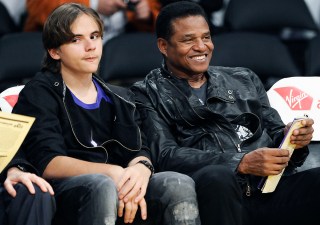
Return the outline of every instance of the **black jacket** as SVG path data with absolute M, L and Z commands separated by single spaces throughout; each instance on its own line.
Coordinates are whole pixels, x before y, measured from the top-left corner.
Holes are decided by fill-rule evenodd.
M 189 174 L 205 165 L 216 164 L 225 165 L 235 171 L 244 154 L 261 147 L 278 147 L 284 135 L 283 131 L 284 125 L 279 115 L 275 109 L 271 108 L 264 88 L 260 80 L 251 70 L 243 68 L 209 67 L 207 74 L 207 99 L 204 106 L 199 99 L 191 93 L 191 88 L 186 80 L 174 77 L 164 68 L 155 69 L 148 74 L 144 80 L 135 84 L 132 89 L 136 96 L 136 104 L 143 122 L 142 129 L 147 136 L 148 144 L 152 151 L 152 157 L 158 171 L 171 170 Z M 289 168 L 301 166 L 308 154 L 308 149 L 294 152 Z M 241 142 L 232 124 L 242 125 L 250 129 L 253 134 L 251 138 Z
M 31 165 L 25 158 L 26 158 L 24 152 L 19 150 L 11 161 L 4 169 L 0 174 L 0 184 L 2 184 L 5 180 L 7 176 L 7 171 L 12 167 L 18 167 L 21 169 L 23 168 L 24 172 L 25 171 L 39 175 L 39 174 L 36 168 Z
M 143 144 L 142 136 L 139 128 L 136 122 L 137 115 L 136 108 L 133 101 L 133 94 L 127 89 L 106 84 L 97 77 L 95 77 L 109 97 L 112 99 L 115 115 L 111 138 L 98 147 L 86 146 L 80 142 L 75 134 L 79 132 L 89 132 L 76 130 L 76 124 L 80 122 L 75 120 L 74 118 L 78 111 L 70 92 L 66 87 L 60 74 L 53 74 L 49 72 L 38 73 L 35 78 L 26 85 L 19 95 L 19 99 L 13 110 L 16 113 L 35 117 L 36 119 L 27 136 L 21 148 L 25 153 L 29 162 L 36 167 L 41 175 L 50 161 L 57 156 L 68 156 L 92 162 L 109 163 L 126 166 L 129 161 L 138 154 L 149 157 L 149 150 Z

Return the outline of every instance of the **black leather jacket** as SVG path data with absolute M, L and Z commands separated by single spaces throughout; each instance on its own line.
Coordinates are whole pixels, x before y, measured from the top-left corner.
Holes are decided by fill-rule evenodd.
M 235 171 L 244 154 L 261 147 L 278 147 L 284 135 L 283 131 L 284 125 L 279 115 L 275 109 L 271 108 L 264 88 L 260 80 L 251 70 L 244 68 L 209 67 L 207 74 L 207 99 L 204 106 L 199 99 L 191 93 L 191 88 L 186 80 L 173 76 L 164 68 L 155 69 L 148 74 L 144 80 L 135 84 L 132 89 L 136 96 L 136 104 L 141 116 L 143 123 L 142 129 L 147 136 L 148 144 L 151 149 L 153 161 L 158 171 L 171 170 L 189 174 L 205 165 L 214 164 L 225 165 Z M 241 142 L 232 124 L 242 125 L 250 129 L 253 134 L 251 138 Z M 291 159 L 290 168 L 302 165 L 308 153 L 308 149 L 296 151 Z

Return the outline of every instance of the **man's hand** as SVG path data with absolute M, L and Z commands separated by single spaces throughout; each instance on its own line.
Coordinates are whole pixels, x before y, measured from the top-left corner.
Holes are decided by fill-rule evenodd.
M 12 197 L 16 197 L 16 191 L 13 186 L 18 183 L 21 183 L 25 185 L 28 189 L 31 194 L 35 194 L 35 190 L 33 184 L 33 183 L 39 186 L 42 191 L 44 192 L 48 192 L 52 195 L 54 195 L 54 192 L 51 186 L 47 181 L 40 177 L 34 174 L 26 172 L 24 172 L 15 167 L 13 167 L 9 169 L 7 173 L 7 177 L 4 183 L 4 186 L 7 191 Z
M 296 144 L 296 149 L 302 148 L 306 146 L 311 142 L 313 135 L 314 130 L 312 126 L 313 126 L 314 122 L 313 119 L 306 119 L 301 122 L 304 125 L 301 128 L 294 130 L 290 138 L 292 144 Z M 292 123 L 291 121 L 285 128 L 284 131 L 285 135 L 287 133 Z
M 126 7 L 126 5 L 123 0 L 99 0 L 98 7 L 97 11 L 102 14 L 106 16 L 109 16 L 119 11 L 120 10 L 124 10 Z
M 117 184 L 121 179 L 124 175 L 124 173 L 125 169 L 123 167 L 116 165 L 105 165 L 108 166 L 107 172 L 105 173 L 106 175 L 111 177 L 115 184 Z
M 134 202 L 137 203 L 141 201 L 141 200 L 144 196 L 145 195 L 149 180 L 151 173 L 151 172 L 147 167 L 140 163 L 129 166 L 129 167 L 126 168 L 123 176 L 119 182 L 117 184 L 118 189 L 119 193 L 119 199 L 124 201 L 125 203 L 129 201 L 134 197 L 135 197 Z
M 135 7 L 135 15 L 138 20 L 142 20 L 147 21 L 151 19 L 151 10 L 149 4 L 147 0 L 130 0 L 133 2 L 138 2 L 136 6 Z
M 258 176 L 277 175 L 287 166 L 290 159 L 288 150 L 286 150 L 275 148 L 261 148 L 248 153 L 244 156 L 238 167 L 238 172 L 244 174 L 250 174 Z
M 118 216 L 120 217 L 124 216 L 124 222 L 127 223 L 133 223 L 138 207 L 140 207 L 141 214 L 141 218 L 144 220 L 148 219 L 147 218 L 147 206 L 146 202 L 144 198 L 142 198 L 138 203 L 134 201 L 129 201 L 126 204 L 123 200 L 119 200 Z M 133 200 L 135 198 L 131 199 Z
M 147 209 L 146 202 L 144 198 L 148 184 L 151 173 L 150 169 L 149 169 L 144 165 L 138 162 L 141 160 L 150 160 L 145 157 L 140 156 L 135 158 L 130 162 L 128 167 L 124 169 L 124 173 L 120 180 L 117 184 L 119 195 L 119 199 L 118 216 L 120 217 L 124 216 L 124 223 L 132 223 L 135 217 L 138 207 L 140 207 L 141 213 L 141 217 L 144 221 L 147 217 Z

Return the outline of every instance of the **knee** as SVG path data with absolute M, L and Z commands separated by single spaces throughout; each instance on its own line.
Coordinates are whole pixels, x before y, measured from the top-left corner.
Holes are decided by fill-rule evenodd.
M 46 215 L 47 215 L 52 219 L 54 212 L 55 214 L 56 208 L 56 202 L 54 196 L 53 196 L 47 191 L 48 192 L 43 192 L 40 188 L 40 187 L 34 184 L 35 190 L 35 198 L 39 205 L 41 205 L 43 210 L 46 211 Z
M 90 195 L 95 196 L 98 198 L 103 198 L 105 197 L 117 199 L 117 191 L 116 186 L 112 179 L 109 177 L 102 174 L 88 174 L 90 175 L 85 175 L 86 177 L 85 179 L 87 180 L 85 186 Z
M 36 196 L 41 199 L 42 199 L 42 202 L 50 202 L 54 200 L 54 197 L 47 191 L 48 192 L 43 192 L 40 188 L 40 187 L 34 184 L 35 192 L 35 196 Z
M 178 187 L 183 187 L 194 188 L 195 184 L 192 178 L 187 175 L 176 172 L 172 172 L 170 171 L 168 172 L 164 172 L 156 173 L 152 178 L 150 182 L 154 185 L 168 187 L 173 187 L 171 188 Z
M 195 189 L 195 183 L 192 178 L 186 175 L 175 172 L 162 172 L 160 173 L 156 173 L 150 181 L 149 188 L 152 189 L 150 199 L 158 198 L 161 203 L 167 210 L 165 218 L 170 218 L 175 221 L 179 222 L 179 224 L 187 224 L 192 223 L 189 221 L 194 221 L 199 219 L 199 213 L 198 208 L 197 197 Z
M 167 197 L 175 201 L 183 201 L 184 199 L 188 199 L 192 198 L 196 199 L 195 186 L 195 184 L 192 178 L 186 175 L 175 172 L 162 172 L 154 175 L 154 176 L 150 183 L 151 188 L 156 188 L 160 194 L 161 195 L 165 197 Z
M 167 218 L 168 217 L 180 224 L 194 224 L 194 220 L 195 221 L 199 220 L 199 212 L 198 208 L 197 197 L 195 189 L 195 183 L 192 178 L 186 175 L 175 172 L 163 172 L 158 174 L 156 185 L 156 187 L 162 196 L 160 201 L 168 210 Z
M 54 196 L 53 196 L 48 192 L 44 192 L 35 184 L 33 184 L 35 190 L 35 194 L 31 194 L 28 188 L 23 184 L 20 183 L 14 186 L 15 189 L 17 194 L 15 198 L 8 198 L 7 203 L 7 208 L 10 213 L 15 213 L 17 209 L 22 212 L 30 212 L 34 210 L 38 210 L 39 209 L 44 211 L 49 218 L 53 218 L 52 217 L 56 209 L 56 205 Z
M 38 185 L 34 184 L 33 185 L 35 192 L 34 194 L 31 194 L 28 188 L 23 184 L 19 183 L 20 184 L 16 184 L 14 187 L 16 191 L 17 195 L 13 200 L 14 202 L 14 199 L 27 199 L 30 201 L 36 201 L 46 203 L 50 204 L 49 203 L 53 201 L 54 201 L 54 197 L 48 192 L 43 192 Z
M 152 176 L 151 181 L 156 180 L 156 182 L 162 182 L 166 183 L 166 181 L 171 180 L 169 181 L 183 182 L 185 183 L 194 185 L 194 181 L 193 180 L 190 176 L 177 172 L 169 171 L 165 171 L 167 172 L 162 172 L 156 173 Z

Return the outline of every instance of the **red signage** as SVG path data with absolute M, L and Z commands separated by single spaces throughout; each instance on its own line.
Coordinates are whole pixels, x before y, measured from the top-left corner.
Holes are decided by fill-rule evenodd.
M 10 107 L 14 107 L 14 105 L 15 105 L 17 101 L 19 96 L 17 95 L 9 95 L 2 97 L 12 106 Z
M 303 91 L 295 87 L 292 87 L 288 86 L 290 87 L 286 87 L 276 88 L 274 89 L 284 100 L 290 108 L 292 110 L 310 110 L 313 102 L 313 98 L 310 95 Z

